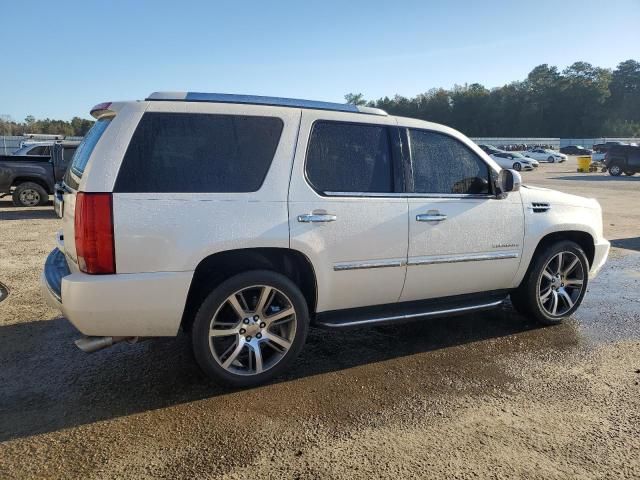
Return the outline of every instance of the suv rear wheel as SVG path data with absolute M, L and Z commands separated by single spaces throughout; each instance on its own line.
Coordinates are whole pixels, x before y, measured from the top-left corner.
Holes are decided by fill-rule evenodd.
M 631 171 L 625 171 L 625 173 L 624 171 L 625 175 L 630 176 L 636 175 L 634 174 L 637 172 Z
M 33 182 L 25 182 L 18 185 L 14 190 L 12 196 L 13 202 L 15 206 L 26 207 L 32 207 L 44 205 L 48 202 L 48 194 L 42 186 Z
M 300 290 L 290 279 L 276 272 L 262 270 L 242 273 L 229 278 L 213 290 L 202 304 L 196 316 L 192 331 L 192 342 L 195 358 L 205 373 L 215 380 L 236 387 L 247 387 L 266 382 L 284 370 L 299 353 L 306 339 L 309 321 L 307 304 Z
M 535 319 L 544 324 L 550 325 L 560 323 L 577 309 L 582 301 L 587 287 L 589 265 L 585 254 L 579 245 L 571 241 L 562 241 L 544 247 L 533 260 L 532 266 L 526 277 L 516 291 L 512 292 L 511 297 L 512 304 L 520 312 Z

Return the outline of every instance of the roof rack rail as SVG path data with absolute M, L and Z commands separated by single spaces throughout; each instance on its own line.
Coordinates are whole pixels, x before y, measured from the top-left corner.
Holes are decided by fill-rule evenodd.
M 263 96 L 214 93 L 188 92 L 153 92 L 144 100 L 151 101 L 174 101 L 197 102 L 226 103 L 233 103 L 276 106 L 298 108 L 302 108 L 359 113 L 384 116 L 388 115 L 385 111 L 380 109 L 349 104 L 343 104 L 330 102 Z

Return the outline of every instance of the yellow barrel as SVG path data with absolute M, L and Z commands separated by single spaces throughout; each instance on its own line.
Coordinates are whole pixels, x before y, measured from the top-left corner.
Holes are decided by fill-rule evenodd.
M 577 159 L 578 167 L 578 171 L 581 172 L 589 172 L 589 168 L 591 163 L 591 156 L 578 156 Z

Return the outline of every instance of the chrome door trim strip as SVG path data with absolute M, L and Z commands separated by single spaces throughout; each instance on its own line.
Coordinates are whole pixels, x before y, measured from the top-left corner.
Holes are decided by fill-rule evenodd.
M 396 267 L 400 267 L 405 265 L 405 260 L 383 260 L 381 261 L 373 261 L 351 262 L 346 262 L 338 263 L 334 264 L 333 269 L 335 271 L 357 270 L 362 269 L 372 269 L 379 268 Z
M 348 192 L 326 191 L 322 193 L 327 196 L 338 197 L 355 197 L 360 198 L 364 197 L 375 198 L 382 198 L 386 197 L 391 198 L 438 198 L 481 199 L 495 199 L 497 195 L 491 194 L 434 194 L 424 193 L 402 192 L 390 192 L 386 193 L 368 192 Z
M 481 309 L 497 307 L 504 302 L 504 299 L 496 301 L 463 307 L 427 311 L 416 313 L 390 316 L 378 317 L 350 322 L 340 323 L 322 322 L 318 322 L 318 325 L 334 328 L 350 327 L 362 325 L 369 325 L 377 323 L 416 318 L 417 317 L 427 317 L 467 312 Z
M 414 257 L 408 260 L 407 265 L 410 266 L 429 265 L 434 264 L 471 262 L 478 261 L 497 260 L 519 258 L 519 252 L 497 252 L 495 253 L 465 254 L 466 255 L 446 255 L 422 257 Z
M 335 263 L 333 267 L 333 271 L 343 271 L 365 269 L 371 269 L 392 267 L 413 266 L 452 263 L 458 263 L 478 261 L 497 260 L 519 258 L 520 254 L 517 252 L 498 252 L 494 253 L 488 253 L 457 255 L 448 255 L 421 257 L 414 257 L 408 261 L 400 260 L 367 261 L 357 262 L 345 262 Z

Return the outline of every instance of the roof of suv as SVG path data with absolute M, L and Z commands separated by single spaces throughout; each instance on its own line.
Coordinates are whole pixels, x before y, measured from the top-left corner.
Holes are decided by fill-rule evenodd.
M 337 111 L 375 115 L 387 116 L 388 114 L 383 110 L 375 108 L 355 105 L 320 101 L 264 96 L 212 93 L 192 92 L 153 92 L 144 100 L 151 101 L 174 101 L 197 102 L 226 103 L 231 103 L 261 105 L 277 106 Z

